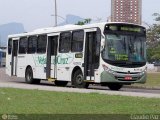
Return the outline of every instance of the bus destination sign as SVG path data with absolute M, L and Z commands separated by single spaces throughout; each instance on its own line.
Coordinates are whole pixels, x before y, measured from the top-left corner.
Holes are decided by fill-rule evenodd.
M 110 31 L 120 31 L 124 32 L 122 31 L 127 32 L 132 32 L 141 33 L 145 33 L 145 29 L 143 27 L 130 25 L 106 25 L 105 32 Z
M 138 32 L 141 32 L 141 28 L 135 27 L 120 27 L 120 30 L 123 31 Z

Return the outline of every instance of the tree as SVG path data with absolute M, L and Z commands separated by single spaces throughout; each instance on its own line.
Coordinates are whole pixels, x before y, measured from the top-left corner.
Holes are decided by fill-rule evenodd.
M 150 58 L 154 61 L 160 61 L 160 54 L 158 53 L 156 54 L 155 54 Z
M 160 39 L 160 25 L 154 24 L 151 26 L 150 27 L 147 31 L 147 45 L 149 45 L 149 47 L 157 47 L 159 45 Z
M 147 58 L 149 62 L 154 61 L 159 61 L 160 59 L 160 24 L 153 24 L 152 27 L 151 25 L 147 31 Z M 160 14 L 156 13 L 154 13 L 153 16 L 155 17 L 155 21 L 160 22 Z
M 77 25 L 83 25 L 88 24 L 93 20 L 89 18 L 86 18 L 88 19 L 84 19 L 83 21 L 77 21 L 79 22 L 75 24 Z
M 156 17 L 155 20 L 156 21 L 160 21 L 160 14 L 159 13 L 155 13 L 152 15 Z

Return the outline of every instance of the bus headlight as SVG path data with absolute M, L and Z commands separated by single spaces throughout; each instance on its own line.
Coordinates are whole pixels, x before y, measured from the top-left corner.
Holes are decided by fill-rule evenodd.
M 110 68 L 103 64 L 102 66 L 104 70 L 105 71 L 106 71 L 113 74 L 115 72 L 110 69 Z

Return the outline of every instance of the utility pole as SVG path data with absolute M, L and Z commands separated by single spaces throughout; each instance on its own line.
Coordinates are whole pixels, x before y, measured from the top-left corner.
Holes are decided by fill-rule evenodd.
M 55 0 L 55 28 L 57 25 L 57 1 Z
M 1 42 L 1 34 L 0 37 L 0 47 L 2 47 Z

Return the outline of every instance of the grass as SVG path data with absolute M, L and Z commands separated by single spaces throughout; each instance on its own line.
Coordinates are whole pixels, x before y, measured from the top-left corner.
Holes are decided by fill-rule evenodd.
M 159 103 L 160 99 L 152 99 L 135 97 L 115 96 L 107 95 L 103 95 L 96 93 L 88 94 L 74 93 L 52 92 L 47 91 L 31 90 L 12 89 L 10 88 L 0 88 L 0 114 L 159 114 L 160 112 L 160 105 Z
M 159 88 L 160 90 L 160 73 L 148 73 L 147 76 L 147 82 L 144 84 L 135 84 L 131 86 L 134 86 L 146 88 Z

